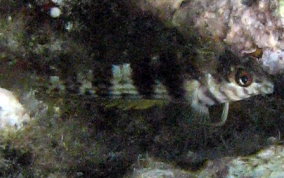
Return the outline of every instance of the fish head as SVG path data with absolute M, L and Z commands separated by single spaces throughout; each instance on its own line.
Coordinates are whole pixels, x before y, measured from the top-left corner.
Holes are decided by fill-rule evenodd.
M 221 69 L 223 77 L 218 87 L 219 91 L 223 94 L 223 99 L 221 103 L 231 101 L 236 101 L 252 97 L 258 95 L 265 95 L 273 93 L 274 89 L 274 85 L 268 74 L 264 71 L 259 63 L 255 59 L 251 58 L 242 58 L 237 61 L 236 62 L 236 58 L 230 63 L 225 66 L 221 65 L 222 69 Z

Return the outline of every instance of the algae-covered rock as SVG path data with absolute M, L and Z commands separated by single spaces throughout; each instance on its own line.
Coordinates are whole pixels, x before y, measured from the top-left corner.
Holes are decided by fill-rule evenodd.
M 260 174 L 253 165 L 261 169 L 271 171 L 271 176 L 276 175 L 278 169 L 270 167 L 268 163 L 276 165 L 281 163 L 281 155 L 273 154 L 265 160 L 255 153 L 269 145 L 281 143 L 283 132 L 283 111 L 284 105 L 282 96 L 272 95 L 265 98 L 257 97 L 248 101 L 237 102 L 231 105 L 228 122 L 222 127 L 218 128 L 205 126 L 200 124 L 194 125 L 187 107 L 176 104 L 167 105 L 163 103 L 153 104 L 147 100 L 142 102 L 102 101 L 72 90 L 80 81 L 80 90 L 90 89 L 94 62 L 118 62 L 141 59 L 146 55 L 152 55 L 162 49 L 175 50 L 180 55 L 179 47 L 184 45 L 176 46 L 168 42 L 173 35 L 165 30 L 165 23 L 151 16 L 150 21 L 155 23 L 145 23 L 143 16 L 131 15 L 141 11 L 116 0 L 63 0 L 57 1 L 41 0 L 23 1 L 5 0 L 0 2 L 0 62 L 0 86 L 14 92 L 19 98 L 4 90 L 6 94 L 0 96 L 0 101 L 5 109 L 1 114 L 14 113 L 0 124 L 18 126 L 17 132 L 5 133 L 0 132 L 0 177 L 121 177 L 129 175 L 155 177 L 188 177 L 229 175 L 228 172 L 250 176 Z M 200 67 L 212 66 L 206 61 L 217 56 L 211 46 L 218 46 L 215 42 L 199 38 L 197 31 L 192 30 L 196 36 L 185 47 L 194 60 L 199 62 Z M 221 116 L 218 106 L 212 110 L 212 116 Z M 143 163 L 140 155 L 149 155 L 150 161 Z M 186 6 L 180 1 L 176 1 L 176 8 Z M 156 29 L 155 33 L 147 33 L 145 28 Z M 150 47 L 144 45 L 157 39 L 162 39 L 156 43 L 151 43 Z M 220 34 L 224 26 L 220 25 L 215 33 Z M 276 147 L 282 149 L 281 146 L 266 147 L 276 152 Z M 136 35 L 126 41 L 128 33 Z M 243 174 L 236 168 L 248 170 Z M 19 116 L 28 114 L 30 119 Z M 218 174 L 214 174 L 214 169 L 220 170 Z M 175 1 L 164 1 L 164 5 Z M 256 164 L 251 164 L 251 160 L 256 160 Z M 237 4 L 244 9 L 250 8 Z M 218 7 L 223 4 L 218 4 L 212 8 Z M 107 14 L 112 14 L 111 19 Z M 132 166 L 138 161 L 138 165 Z M 231 169 L 226 168 L 230 165 Z
M 236 0 L 232 1 L 222 0 L 185 0 L 181 1 L 165 0 L 161 1 L 157 0 L 133 0 L 132 2 L 139 8 L 146 12 L 150 12 L 161 19 L 168 24 L 176 27 L 186 35 L 191 35 L 190 31 L 194 28 L 193 32 L 198 32 L 202 35 L 210 38 L 216 41 L 230 46 L 231 49 L 240 55 L 255 55 L 259 49 L 266 55 L 258 55 L 257 57 L 266 70 L 272 74 L 276 74 L 283 73 L 284 66 L 282 56 L 284 47 L 283 44 L 283 8 L 284 4 L 282 0 Z
M 143 177 L 147 178 L 160 177 L 170 178 L 177 177 L 192 178 L 197 177 L 201 178 L 206 177 L 267 177 L 284 177 L 283 163 L 284 165 L 284 147 L 281 145 L 276 145 L 267 147 L 255 154 L 246 156 L 232 157 L 225 157 L 220 159 L 212 160 L 207 161 L 199 170 L 194 171 L 190 171 L 178 168 L 168 163 L 161 162 L 148 158 L 144 160 L 144 164 L 136 164 L 136 168 L 132 168 L 134 172 L 125 177 L 141 178 Z

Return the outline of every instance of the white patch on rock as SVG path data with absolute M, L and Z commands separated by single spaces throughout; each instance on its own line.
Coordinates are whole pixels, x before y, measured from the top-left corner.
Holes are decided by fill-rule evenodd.
M 3 130 L 7 128 L 13 128 L 18 129 L 22 127 L 24 123 L 30 120 L 30 116 L 29 115 L 26 111 L 22 105 L 12 92 L 9 91 L 3 88 L 0 88 L 0 130 Z
M 74 26 L 72 22 L 67 22 L 65 26 L 65 28 L 67 31 L 71 31 L 72 30 Z
M 266 49 L 268 50 L 264 50 L 264 51 L 261 61 L 265 70 L 269 73 L 272 74 L 283 73 L 284 71 L 284 51 L 282 50 L 272 50 Z
M 50 16 L 54 18 L 58 18 L 61 14 L 61 10 L 57 7 L 52 7 L 50 10 Z
M 140 174 L 141 176 L 139 177 L 148 178 L 159 178 L 164 177 L 169 178 L 173 178 L 175 177 L 173 172 L 170 170 L 155 169 L 151 170 L 146 169 L 144 170 L 142 169 Z
M 63 0 L 52 0 L 52 2 L 58 4 L 62 4 L 63 2 Z

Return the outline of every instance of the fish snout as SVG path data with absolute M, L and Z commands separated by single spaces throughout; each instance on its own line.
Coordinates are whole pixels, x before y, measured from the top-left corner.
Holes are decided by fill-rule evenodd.
M 271 82 L 266 82 L 261 88 L 262 95 L 263 93 L 264 95 L 267 94 L 272 94 L 274 91 L 274 84 Z

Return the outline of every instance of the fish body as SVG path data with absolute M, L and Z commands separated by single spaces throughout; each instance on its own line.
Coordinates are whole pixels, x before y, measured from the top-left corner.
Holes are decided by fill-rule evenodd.
M 74 82 L 88 84 L 88 86 L 76 85 L 81 89 L 81 93 L 89 93 L 98 98 L 126 100 L 163 100 L 171 102 L 184 103 L 190 105 L 193 110 L 204 115 L 209 115 L 208 108 L 213 105 L 232 102 L 248 98 L 255 95 L 273 93 L 273 84 L 259 66 L 254 60 L 241 59 L 228 50 L 219 56 L 215 56 L 210 54 L 213 48 L 215 49 L 216 43 L 212 44 L 209 40 L 200 40 L 199 33 L 192 28 L 187 30 L 188 35 L 183 35 L 176 29 L 169 26 L 156 17 L 137 8 L 132 7 L 131 3 L 120 1 L 106 1 L 103 3 L 92 3 L 82 7 L 80 21 L 85 25 L 87 31 L 82 30 L 78 35 L 83 37 L 81 39 L 91 50 L 92 54 L 88 59 L 92 60 L 92 77 L 87 81 L 80 79 Z M 66 70 L 73 69 L 71 60 Z M 87 62 L 84 59 L 80 58 L 80 63 Z M 84 15 L 85 12 L 89 13 Z
M 93 71 L 92 86 L 81 91 L 82 93 L 87 92 L 98 98 L 102 98 L 126 100 L 163 100 L 171 102 L 179 102 L 189 104 L 195 112 L 205 115 L 209 115 L 209 107 L 213 105 L 242 100 L 257 95 L 263 95 L 272 93 L 274 89 L 274 85 L 267 75 L 256 62 L 252 59 L 247 58 L 241 59 L 234 55 L 231 51 L 227 51 L 216 59 L 218 64 L 213 69 L 203 70 L 207 68 L 200 70 L 194 64 L 190 63 L 185 59 L 179 60 L 171 55 L 161 55 L 159 59 L 153 58 L 147 62 L 135 63 L 127 63 L 108 65 L 95 65 Z M 223 111 L 225 117 L 228 113 L 228 104 Z

